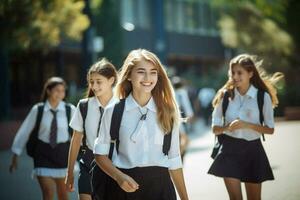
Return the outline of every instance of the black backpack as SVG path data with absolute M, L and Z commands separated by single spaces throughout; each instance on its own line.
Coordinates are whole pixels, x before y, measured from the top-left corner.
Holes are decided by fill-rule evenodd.
M 39 139 L 38 138 L 38 134 L 42 117 L 43 116 L 44 106 L 44 102 L 42 102 L 37 104 L 37 113 L 36 122 L 34 128 L 30 134 L 29 139 L 26 144 L 26 148 L 27 152 L 28 155 L 33 158 L 34 157 L 35 149 Z M 71 105 L 66 103 L 65 105 L 66 113 L 68 124 L 68 131 L 71 139 L 72 136 L 72 129 L 69 125 L 70 120 L 71 116 Z
M 257 102 L 259 110 L 259 116 L 261 125 L 263 125 L 264 119 L 263 113 L 264 97 L 265 91 L 261 90 L 258 90 L 257 95 Z M 220 146 L 221 146 L 223 138 L 222 135 L 217 135 L 215 138 L 215 142 L 213 150 L 211 154 L 211 157 L 214 159 L 219 151 Z M 225 124 L 225 115 L 228 107 L 229 101 L 229 92 L 227 91 L 225 91 L 222 104 L 222 111 L 223 121 Z M 262 136 L 264 142 L 265 140 L 265 138 L 263 133 Z
M 92 200 L 103 200 L 105 196 L 107 181 L 111 178 L 104 172 L 103 172 L 101 168 L 96 164 L 95 160 L 91 163 L 92 167 L 92 168 L 90 172 L 91 174 L 92 196 Z M 108 158 L 111 160 L 113 155 L 113 151 L 116 144 L 116 151 L 118 154 L 119 148 L 119 131 L 122 118 L 125 105 L 125 100 L 127 99 L 121 99 L 119 103 L 115 104 L 112 116 L 111 125 L 110 131 L 111 141 Z M 170 151 L 171 141 L 171 137 L 172 135 L 170 131 L 170 133 L 165 135 L 164 137 L 163 146 L 162 150 L 165 155 L 168 155 L 169 149 Z

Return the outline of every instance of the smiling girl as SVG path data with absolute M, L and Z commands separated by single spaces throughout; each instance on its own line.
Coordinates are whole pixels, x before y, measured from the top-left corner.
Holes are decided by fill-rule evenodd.
M 121 99 L 125 98 L 125 107 L 121 122 L 119 134 L 119 144 L 118 151 L 114 150 L 112 161 L 108 157 L 111 139 L 110 134 L 110 124 L 112 119 L 113 107 L 107 109 L 100 130 L 101 135 L 97 139 L 95 143 L 94 152 L 96 161 L 102 170 L 108 174 L 111 178 L 108 183 L 105 199 L 110 200 L 136 199 L 151 200 L 155 199 L 166 200 L 173 200 L 177 198 L 173 184 L 174 183 L 181 199 L 185 200 L 188 199 L 182 171 L 182 165 L 179 146 L 179 114 L 177 105 L 174 96 L 174 92 L 165 70 L 156 55 L 144 49 L 138 49 L 130 52 L 125 61 L 121 70 L 120 81 L 117 86 L 117 94 Z M 171 134 L 171 144 L 168 152 L 163 152 L 164 139 L 167 134 Z
M 274 133 L 274 120 L 273 107 L 277 106 L 278 102 L 275 87 L 272 85 L 284 76 L 280 73 L 276 73 L 270 78 L 262 76 L 257 69 L 261 62 L 255 62 L 255 57 L 247 54 L 243 54 L 237 56 L 230 61 L 228 75 L 229 73 L 229 79 L 225 85 L 219 90 L 213 102 L 214 109 L 212 119 L 212 130 L 214 134 L 222 137 L 221 147 L 208 173 L 223 178 L 230 198 L 232 200 L 242 200 L 241 182 L 244 182 L 247 195 L 247 199 L 256 200 L 261 200 L 261 192 L 262 182 L 274 179 L 270 165 L 260 139 L 262 133 L 270 135 Z M 263 91 L 264 102 L 262 111 L 263 117 L 263 124 L 261 124 L 258 103 L 258 92 Z M 224 116 L 222 108 L 223 98 L 227 92 L 229 96 L 228 107 Z
M 94 157 L 92 150 L 94 145 L 94 142 L 98 135 L 99 129 L 104 111 L 108 107 L 118 102 L 118 99 L 113 96 L 113 87 L 117 80 L 117 73 L 114 66 L 104 58 L 90 67 L 87 76 L 88 87 L 87 94 L 87 98 L 83 99 L 79 102 L 73 118 L 70 123 L 70 125 L 74 131 L 69 152 L 68 170 L 65 183 L 68 191 L 74 191 L 74 177 L 73 173 L 74 169 L 74 165 L 78 155 L 79 151 L 81 151 L 80 162 L 80 171 L 78 183 L 79 195 L 79 200 L 91 200 L 91 186 L 90 177 L 91 163 Z M 84 103 L 86 107 L 86 114 L 82 113 L 80 108 Z M 82 115 L 86 115 L 84 120 Z

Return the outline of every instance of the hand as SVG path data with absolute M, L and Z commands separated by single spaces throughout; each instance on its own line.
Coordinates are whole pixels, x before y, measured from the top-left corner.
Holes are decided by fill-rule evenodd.
M 18 166 L 17 160 L 17 156 L 18 155 L 14 154 L 11 160 L 11 163 L 9 167 L 9 172 L 12 173 L 17 169 L 17 164 Z
M 123 173 L 117 178 L 117 182 L 122 189 L 126 192 L 135 192 L 139 187 L 138 183 L 136 183 L 136 181 L 129 176 Z
M 237 119 L 233 121 L 228 125 L 228 130 L 231 131 L 237 130 L 238 129 L 242 129 L 247 127 L 247 123 L 239 119 Z
M 69 174 L 68 172 L 65 179 L 66 190 L 69 192 L 73 192 L 75 191 L 74 186 L 74 177 L 73 173 Z

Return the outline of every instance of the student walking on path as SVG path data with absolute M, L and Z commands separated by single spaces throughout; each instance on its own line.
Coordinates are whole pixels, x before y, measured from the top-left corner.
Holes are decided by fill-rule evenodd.
M 241 182 L 244 182 L 248 200 L 260 200 L 261 196 L 262 182 L 274 179 L 270 165 L 260 139 L 265 134 L 273 134 L 274 130 L 274 118 L 273 107 L 277 106 L 278 102 L 276 94 L 276 90 L 273 84 L 283 77 L 283 74 L 277 72 L 271 78 L 265 77 L 257 69 L 262 62 L 256 62 L 255 57 L 247 54 L 243 54 L 237 56 L 230 61 L 229 68 L 229 79 L 216 95 L 213 102 L 214 109 L 212 119 L 212 131 L 218 138 L 218 140 L 221 145 L 208 172 L 210 174 L 223 178 L 228 193 L 231 200 L 242 200 Z
M 65 103 L 63 100 L 65 97 L 66 84 L 64 80 L 58 77 L 52 77 L 45 83 L 42 95 L 42 102 L 34 105 L 19 129 L 13 141 L 12 150 L 13 154 L 9 170 L 12 172 L 17 169 L 18 161 L 18 157 L 22 152 L 26 144 L 28 154 L 33 158 L 34 164 L 33 175 L 36 176 L 40 186 L 44 200 L 50 200 L 54 198 L 55 188 L 59 200 L 64 200 L 68 199 L 68 194 L 64 184 L 64 180 L 67 169 L 67 163 L 71 130 L 68 125 L 69 121 L 75 109 L 73 105 Z
M 92 151 L 93 150 L 94 142 L 98 135 L 103 113 L 106 108 L 115 104 L 119 100 L 113 96 L 113 87 L 117 80 L 117 72 L 114 66 L 104 58 L 92 65 L 87 74 L 88 89 L 87 90 L 87 98 L 80 100 L 70 124 L 74 131 L 69 152 L 68 171 L 66 177 L 66 185 L 68 191 L 74 191 L 74 165 L 78 156 L 80 169 L 78 185 L 79 200 L 91 200 L 92 198 L 91 180 L 90 173 L 92 160 L 94 159 L 94 155 Z
M 108 181 L 104 198 L 110 200 L 140 199 L 147 200 L 175 200 L 176 196 L 174 185 L 175 185 L 179 195 L 182 200 L 187 200 L 188 198 L 183 175 L 179 144 L 179 126 L 180 117 L 178 108 L 175 100 L 174 93 L 171 83 L 167 76 L 166 72 L 156 55 L 144 49 L 138 49 L 130 52 L 123 65 L 120 76 L 120 80 L 117 86 L 116 94 L 120 97 L 125 105 L 119 129 L 119 137 L 115 142 L 115 146 L 111 161 L 108 157 L 111 141 L 110 129 L 112 120 L 117 120 L 112 117 L 114 107 L 108 108 L 104 114 L 103 121 L 100 128 L 99 136 L 95 142 L 94 152 L 96 161 L 100 168 L 111 177 Z

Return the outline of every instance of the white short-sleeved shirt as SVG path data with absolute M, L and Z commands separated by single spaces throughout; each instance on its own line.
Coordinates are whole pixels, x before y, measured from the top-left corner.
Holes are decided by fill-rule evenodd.
M 101 106 L 104 110 L 111 106 L 112 106 L 119 101 L 117 97 L 112 97 L 106 106 L 104 108 L 96 97 L 90 97 L 88 100 L 88 107 L 87 114 L 85 122 L 86 138 L 86 143 L 89 149 L 93 151 L 94 143 L 94 142 L 97 137 L 97 132 L 100 116 L 100 112 L 99 107 Z M 70 127 L 72 127 L 74 131 L 75 130 L 82 133 L 83 131 L 83 121 L 79 106 L 79 102 L 73 116 L 70 122 Z
M 38 104 L 34 105 L 24 121 L 15 136 L 12 147 L 12 152 L 18 155 L 21 154 L 29 138 L 30 134 L 34 128 L 36 121 L 38 110 Z M 55 110 L 57 110 L 57 143 L 62 143 L 68 141 L 70 138 L 68 130 L 68 122 L 66 114 L 65 103 L 64 101 L 61 101 Z M 45 104 L 38 134 L 38 139 L 46 143 L 49 143 L 49 137 L 52 119 L 53 119 L 53 115 L 50 110 L 51 106 L 47 100 Z M 75 108 L 72 104 L 71 107 L 71 116 L 73 115 Z
M 190 100 L 188 94 L 187 90 L 184 88 L 178 88 L 180 89 L 176 89 L 175 92 L 176 100 L 182 112 L 184 112 L 186 118 L 187 117 L 192 117 L 194 114 Z
M 131 94 L 126 98 L 124 111 L 120 127 L 119 138 L 120 142 L 119 147 L 119 153 L 114 149 L 112 161 L 116 167 L 127 169 L 137 167 L 155 166 L 166 167 L 170 169 L 177 169 L 182 167 L 182 164 L 179 147 L 179 126 L 174 126 L 172 132 L 171 147 L 168 155 L 165 155 L 162 151 L 164 134 L 157 122 L 157 109 L 152 97 L 145 107 L 140 107 Z M 110 107 L 105 111 L 102 123 L 100 129 L 100 136 L 96 139 L 94 149 L 94 154 L 105 155 L 109 154 L 110 143 L 111 139 L 110 134 L 110 129 L 113 107 Z M 140 122 L 141 113 L 145 114 L 147 112 L 146 120 Z
M 259 110 L 257 100 L 257 95 L 258 89 L 251 85 L 248 90 L 246 94 L 242 96 L 237 89 L 234 90 L 235 96 L 233 100 L 229 100 L 228 108 L 225 114 L 225 125 L 227 125 L 233 121 L 237 119 L 251 123 L 255 124 L 260 125 Z M 271 98 L 269 94 L 265 91 L 264 99 L 263 112 L 264 120 L 264 124 L 270 128 L 274 128 L 274 113 Z M 249 141 L 254 140 L 260 138 L 261 134 L 251 129 L 239 129 L 231 132 L 227 131 L 224 133 L 232 137 L 244 139 Z M 222 100 L 215 108 L 212 115 L 212 126 L 223 126 L 222 105 Z

